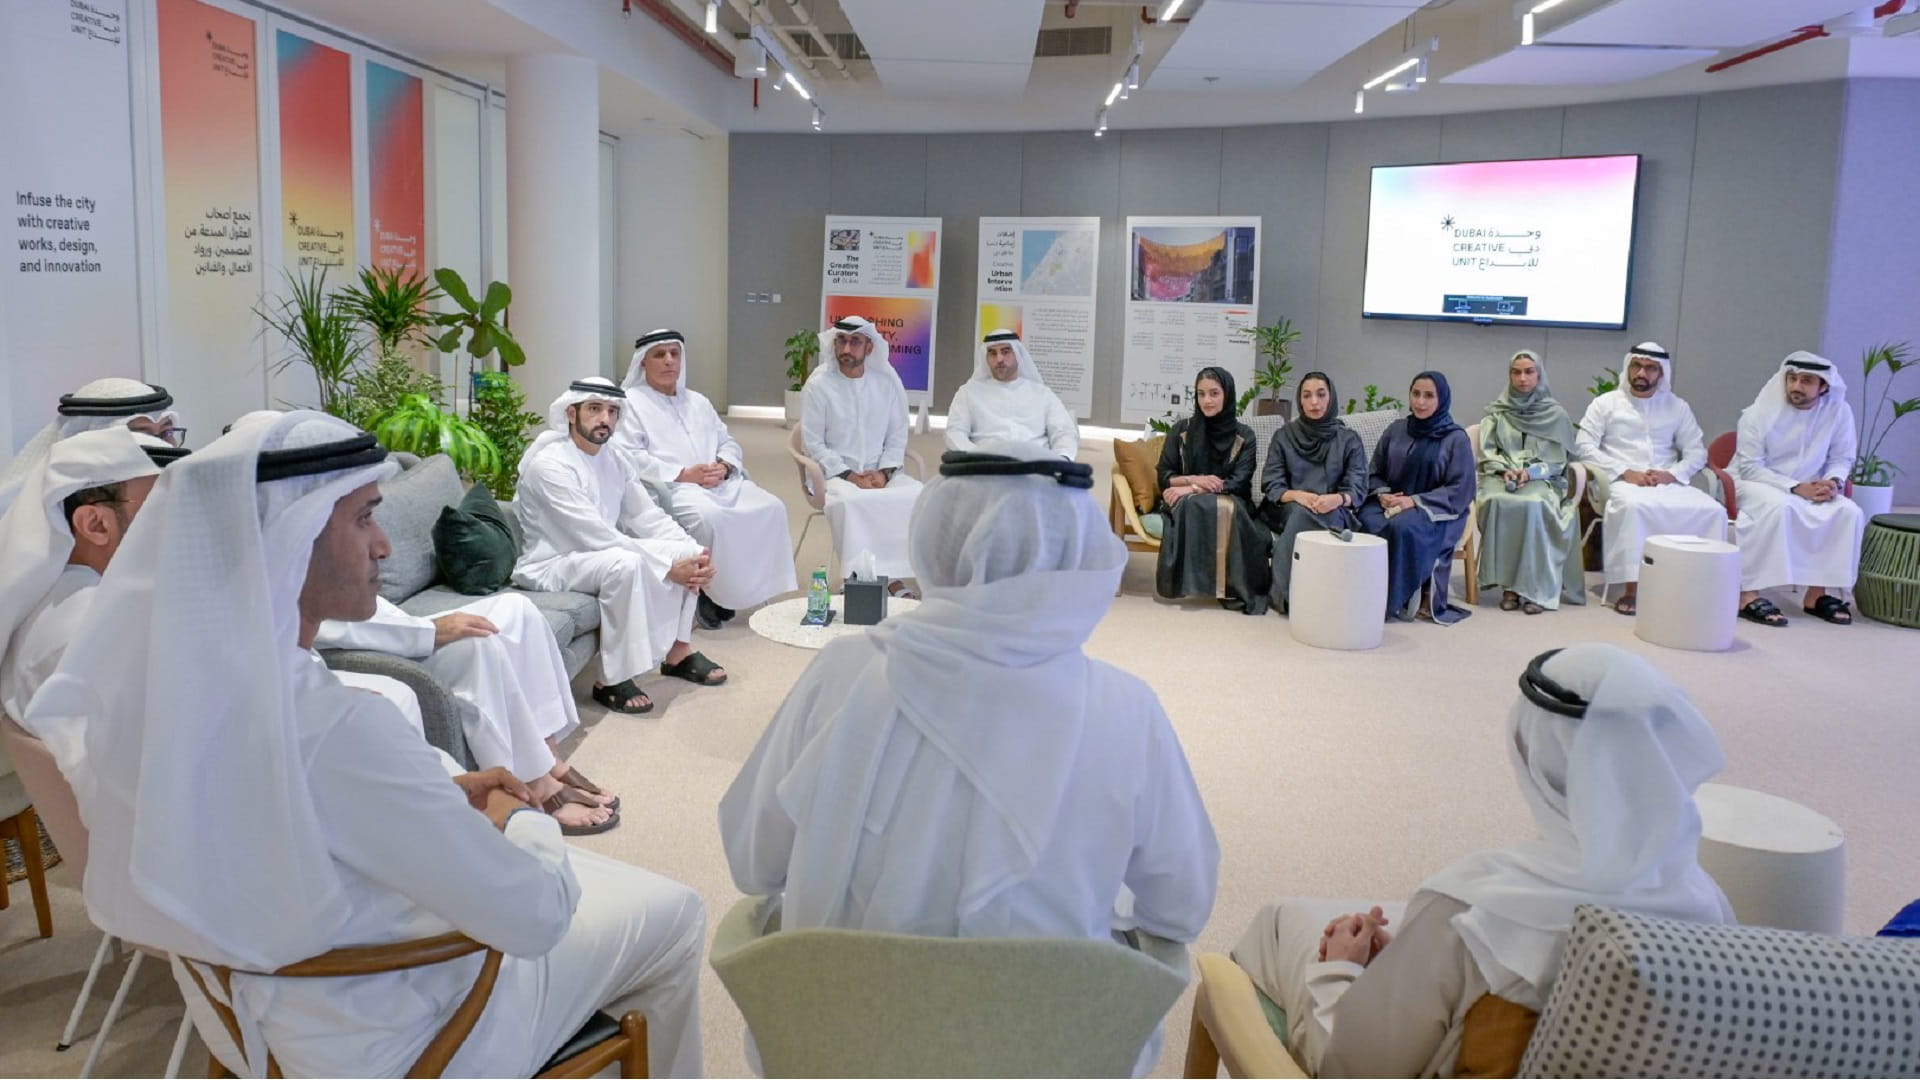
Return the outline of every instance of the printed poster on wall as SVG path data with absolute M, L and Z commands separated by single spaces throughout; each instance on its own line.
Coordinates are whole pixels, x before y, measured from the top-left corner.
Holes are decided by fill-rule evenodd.
M 1096 217 L 1048 218 L 980 218 L 977 317 L 978 337 L 1002 328 L 1018 332 L 1042 378 L 1078 419 L 1091 416 L 1095 333 L 1095 294 L 1100 220 Z
M 906 387 L 910 403 L 927 404 L 932 383 L 937 309 L 941 219 L 828 216 L 825 220 L 822 327 L 848 314 L 869 317 L 890 345 L 890 360 Z
M 276 35 L 280 139 L 280 159 L 285 266 L 297 274 L 309 269 L 326 269 L 330 285 L 344 285 L 357 266 L 354 244 L 354 193 L 350 55 L 346 53 L 280 29 Z
M 1127 218 L 1127 300 L 1122 361 L 1122 421 L 1131 423 L 1190 413 L 1193 376 L 1203 367 L 1220 366 L 1232 374 L 1240 391 L 1250 385 L 1256 359 L 1251 329 L 1257 322 L 1259 217 L 1134 217 Z
M 187 426 L 204 429 L 261 406 L 264 400 L 263 351 L 254 310 L 261 287 L 257 40 L 254 20 L 195 0 L 158 0 L 156 14 L 162 162 L 165 296 L 163 350 L 166 378 Z
M 424 126 L 423 85 L 421 79 L 368 60 L 365 74 L 369 169 L 371 265 L 386 269 L 398 269 L 425 276 Z
M 6 258 L 0 261 L 0 388 L 7 416 L 0 428 L 0 457 L 8 456 L 50 421 L 59 396 L 101 376 L 140 377 L 142 370 L 137 275 L 126 0 L 8 0 L 0 5 L 0 143 L 0 187 L 8 201 Z

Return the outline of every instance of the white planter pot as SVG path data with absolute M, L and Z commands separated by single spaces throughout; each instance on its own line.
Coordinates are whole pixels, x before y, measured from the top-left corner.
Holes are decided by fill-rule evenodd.
M 791 429 L 800 419 L 802 407 L 802 392 L 789 390 L 784 392 L 784 405 L 785 415 L 783 427 Z
M 1891 486 L 1881 486 L 1854 484 L 1852 498 L 1861 508 L 1868 521 L 1875 515 L 1887 513 L 1891 510 L 1893 498 L 1893 490 Z

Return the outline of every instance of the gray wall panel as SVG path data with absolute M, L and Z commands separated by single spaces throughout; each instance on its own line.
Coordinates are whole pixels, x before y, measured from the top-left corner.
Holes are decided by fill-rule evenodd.
M 1638 340 L 1657 339 L 1676 351 L 1677 382 L 1710 433 L 1729 430 L 1767 372 L 1791 348 L 1822 348 L 1853 364 L 1865 343 L 1887 337 L 1920 339 L 1920 306 L 1911 301 L 1920 266 L 1920 229 L 1912 202 L 1888 196 L 1920 171 L 1920 146 L 1910 119 L 1920 108 L 1920 84 L 1866 81 L 1785 86 L 1708 95 L 1469 115 L 1174 131 L 911 136 L 738 136 L 733 140 L 730 236 L 730 395 L 736 403 L 779 402 L 778 341 L 818 316 L 822 214 L 940 215 L 946 222 L 936 399 L 941 406 L 971 367 L 978 216 L 1098 216 L 1102 222 L 1093 422 L 1112 424 L 1118 416 L 1124 291 L 1124 218 L 1130 214 L 1257 214 L 1263 219 L 1261 313 L 1290 316 L 1304 332 L 1295 371 L 1319 367 L 1335 373 L 1343 398 L 1372 382 L 1399 397 L 1413 372 L 1435 366 L 1451 375 L 1464 421 L 1500 388 L 1506 356 L 1519 347 L 1544 349 L 1559 397 L 1577 414 L 1590 399 L 1585 386 Z M 1630 152 L 1644 155 L 1629 325 L 1625 332 L 1489 328 L 1360 318 L 1370 168 L 1380 164 Z M 1893 443 L 1912 467 L 1907 499 L 1920 477 L 1920 424 Z M 747 290 L 783 292 L 783 305 L 744 304 Z
M 1708 437 L 1733 429 L 1740 412 L 1788 351 L 1817 346 L 1823 322 L 1845 85 L 1831 82 L 1705 96 L 1700 100 L 1677 353 L 1711 377 L 1687 383 L 1689 399 Z

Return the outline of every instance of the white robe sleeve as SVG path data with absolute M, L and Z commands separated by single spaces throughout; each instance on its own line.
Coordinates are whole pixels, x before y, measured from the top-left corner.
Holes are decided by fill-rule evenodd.
M 433 654 L 436 632 L 433 619 L 410 615 L 382 597 L 377 600 L 376 612 L 371 618 L 356 622 L 322 621 L 314 643 L 315 648 L 368 650 L 414 659 L 423 659 Z
M 1047 401 L 1045 426 L 1048 444 L 1052 451 L 1069 460 L 1076 458 L 1079 442 L 1078 423 L 1059 397 L 1048 388 L 1043 387 Z
M 948 449 L 958 451 L 972 451 L 975 444 L 972 434 L 973 425 L 966 384 L 962 384 L 953 397 L 948 412 L 945 444 Z
M 1123 881 L 1134 897 L 1132 917 L 1134 924 L 1159 937 L 1186 944 L 1195 941 L 1204 927 L 1215 902 L 1220 852 L 1210 820 L 1176 735 L 1156 700 L 1150 706 L 1155 714 L 1146 787 L 1136 798 L 1134 844 Z
M 735 887 L 747 895 L 774 895 L 784 890 L 798 827 L 781 802 L 778 790 L 817 731 L 820 694 L 830 686 L 846 687 L 857 667 L 842 659 L 850 651 L 829 647 L 800 676 L 720 802 L 718 814 L 722 841 Z
M 1437 1058 L 1450 1041 L 1457 1043 L 1458 1020 L 1487 989 L 1451 919 L 1468 908 L 1454 899 L 1429 896 L 1427 902 L 1411 904 L 1403 925 L 1393 928 L 1393 941 L 1365 968 L 1349 963 L 1309 963 L 1305 972 L 1316 1006 L 1316 1016 L 1328 1034 L 1318 1073 L 1322 1077 L 1411 1076 L 1452 1075 L 1437 1070 L 1452 1063 Z
M 1851 479 L 1858 453 L 1858 436 L 1849 407 L 1833 426 L 1821 477 L 1845 482 Z
M 1735 459 L 1735 473 L 1741 480 L 1765 484 L 1788 492 L 1801 481 L 1768 467 L 1765 445 L 1767 432 L 1761 428 L 1759 419 L 1753 415 L 1753 409 L 1742 413 L 1737 429 L 1737 447 Z
M 733 437 L 717 410 L 706 398 L 702 397 L 698 399 L 700 409 L 704 410 L 703 423 L 709 424 L 717 446 L 715 454 L 716 459 L 732 466 L 737 474 L 744 475 L 744 450 Z
M 411 735 L 384 701 L 373 697 L 350 709 L 316 744 L 309 762 L 309 785 L 334 858 L 429 910 L 475 940 L 517 957 L 539 957 L 550 951 L 566 933 L 579 898 L 579 885 L 568 863 L 558 823 L 542 813 L 515 813 L 503 833 L 469 805 L 460 788 L 448 780 L 431 747 Z
M 888 409 L 886 434 L 876 469 L 900 469 L 904 464 L 908 435 L 910 410 L 903 386 L 895 380 L 891 385 L 890 403 Z
M 538 499 L 550 513 L 542 515 L 560 534 L 545 539 L 560 551 L 597 551 L 618 548 L 645 552 L 637 539 L 622 532 L 603 518 L 598 507 L 585 490 L 579 487 L 570 473 L 547 455 L 540 455 L 523 470 L 518 485 L 521 500 Z M 635 485 L 626 485 L 630 492 Z
M 616 452 L 630 476 L 637 480 L 664 485 L 676 481 L 681 468 L 655 454 L 650 440 L 644 428 L 635 420 L 623 418 L 622 425 L 625 429 L 608 448 Z
M 1599 470 L 1610 480 L 1616 479 L 1634 466 L 1605 450 L 1605 436 L 1613 408 L 1612 394 L 1607 394 L 1595 399 L 1587 408 L 1579 424 L 1576 434 L 1575 454 L 1577 459 Z
M 638 484 L 628 484 L 623 491 L 619 528 L 626 534 L 631 534 L 626 545 L 642 555 L 648 567 L 660 580 L 665 581 L 675 562 L 686 556 L 685 545 L 700 546 Z
M 821 466 L 827 478 L 831 479 L 851 470 L 855 466 L 831 448 L 827 441 L 827 432 L 834 408 L 833 393 L 825 381 L 810 381 L 802 390 L 802 441 L 804 452 Z
M 1683 402 L 1676 402 L 1679 412 L 1679 417 L 1673 436 L 1675 449 L 1678 459 L 1675 465 L 1669 470 L 1680 484 L 1688 484 L 1708 464 L 1708 454 L 1703 432 L 1691 408 Z

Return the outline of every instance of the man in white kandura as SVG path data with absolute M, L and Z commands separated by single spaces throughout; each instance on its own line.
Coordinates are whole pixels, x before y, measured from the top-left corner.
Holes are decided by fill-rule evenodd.
M 52 444 L 38 466 L 21 477 L 20 496 L 0 518 L 0 712 L 18 721 L 33 696 L 57 666 L 101 577 L 158 477 L 160 468 L 125 426 L 77 434 Z
M 408 941 L 456 931 L 505 954 L 486 1009 L 453 1057 L 445 1075 L 531 1075 L 600 1008 L 644 1012 L 654 1076 L 701 1075 L 698 992 L 705 914 L 693 890 L 643 869 L 566 847 L 553 818 L 526 810 L 527 789 L 502 769 L 448 778 L 435 751 L 406 729 L 383 699 L 343 687 L 309 649 L 321 621 L 371 616 L 387 542 L 372 513 L 393 467 L 371 437 L 325 414 L 297 411 L 271 423 L 243 425 L 163 473 L 58 669 L 30 706 L 27 727 L 42 737 L 74 789 L 90 832 L 87 913 L 105 932 L 168 952 L 197 1030 L 235 1075 L 268 1076 L 269 1055 L 287 1076 L 404 1075 L 473 986 L 481 955 L 380 975 L 306 980 L 259 974 L 345 946 Z M 208 1002 L 230 1004 L 233 1027 Z M 227 986 L 212 965 L 234 969 Z
M 710 553 L 684 531 L 632 479 L 620 455 L 607 447 L 616 429 L 626 420 L 626 393 L 607 378 L 596 376 L 576 381 L 548 409 L 549 426 L 531 444 L 521 459 L 517 503 L 527 544 L 514 571 L 515 584 L 528 589 L 593 593 L 599 597 L 601 682 L 596 683 L 592 697 L 604 707 L 630 715 L 649 712 L 654 702 L 635 683 L 657 664 L 661 673 L 704 685 L 723 684 L 728 674 L 690 645 L 698 592 L 712 582 L 715 572 Z
M 955 392 L 948 413 L 946 444 L 950 450 L 972 450 L 976 444 L 994 440 L 1008 440 L 1030 444 L 1071 460 L 1078 450 L 1078 425 L 1057 395 L 1042 380 L 1023 341 L 1012 330 L 998 329 L 984 336 L 972 378 Z
M 700 593 L 697 619 L 703 629 L 717 629 L 742 609 L 755 607 L 780 594 L 797 590 L 792 538 L 785 504 L 747 477 L 742 450 L 707 397 L 687 387 L 685 338 L 678 330 L 659 329 L 639 337 L 624 385 L 628 400 L 626 421 L 617 427 L 612 445 L 621 451 L 635 477 L 668 491 L 670 512 L 679 525 L 713 553 L 714 578 Z
M 1620 614 L 1633 615 L 1637 608 L 1637 585 L 1644 542 L 1648 536 L 1678 534 L 1723 540 L 1727 518 L 1723 504 L 1689 483 L 1708 464 L 1704 437 L 1688 403 L 1673 393 L 1670 355 L 1658 343 L 1648 342 L 1636 346 L 1626 357 L 1621 387 L 1598 396 L 1589 406 L 1576 432 L 1576 456 L 1610 481 L 1603 514 L 1604 578 L 1607 585 L 1623 585 L 1624 592 L 1614 607 Z
M 1803 612 L 1826 621 L 1844 626 L 1852 621 L 1850 605 L 1827 590 L 1852 588 L 1858 569 L 1866 516 L 1844 492 L 1856 460 L 1858 438 L 1843 379 L 1830 360 L 1798 350 L 1790 355 L 1739 419 L 1735 462 L 1739 508 L 1735 531 L 1742 561 L 1741 617 L 1770 626 L 1785 626 L 1786 617 L 1760 590 L 1792 585 L 1805 587 Z
M 597 786 L 558 755 L 557 744 L 579 725 L 564 659 L 544 617 L 528 597 L 511 591 L 469 601 L 434 617 L 414 616 L 380 596 L 373 617 L 356 623 L 331 620 L 322 623 L 314 647 L 369 650 L 415 659 L 467 707 L 460 710 L 463 732 L 475 763 L 481 768 L 503 767 L 527 784 L 540 808 L 560 820 L 564 835 L 592 835 L 618 825 L 617 797 Z
M 781 929 L 832 927 L 947 937 L 1063 937 L 1105 940 L 1132 928 L 1179 943 L 1195 941 L 1214 905 L 1219 847 L 1178 739 L 1152 690 L 1136 676 L 1085 656 L 1083 645 L 1112 602 L 1127 556 L 1091 495 L 1092 469 L 1028 445 L 990 442 L 977 454 L 949 454 L 915 508 L 911 563 L 927 595 L 923 604 L 862 634 L 831 641 L 800 677 L 720 804 L 720 829 L 733 879 L 743 893 L 781 897 Z M 1157 1038 L 1140 1058 L 1143 1069 L 1158 1059 Z
M 908 432 L 908 405 L 904 386 L 889 361 L 889 345 L 866 318 L 850 315 L 820 335 L 821 354 L 834 362 L 823 362 L 810 375 L 803 389 L 802 434 L 804 452 L 821 466 L 826 475 L 826 511 L 843 572 L 864 552 L 875 556 L 875 572 L 893 579 L 895 593 L 904 592 L 898 579 L 912 573 L 908 555 L 908 525 L 914 503 L 923 485 L 904 471 Z
M 152 435 L 173 446 L 183 445 L 186 429 L 177 427 L 172 398 L 165 388 L 118 377 L 93 380 L 71 394 L 61 396 L 56 411 L 56 419 L 40 430 L 0 471 L 0 513 L 5 511 L 22 477 L 43 464 L 52 445 L 59 440 L 83 432 L 123 426 L 137 433 Z

